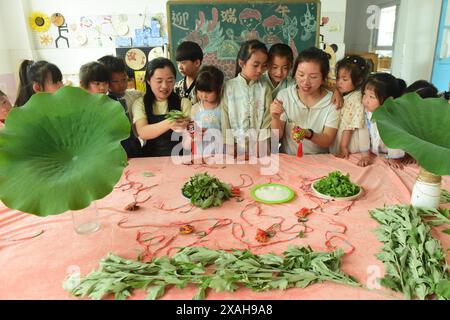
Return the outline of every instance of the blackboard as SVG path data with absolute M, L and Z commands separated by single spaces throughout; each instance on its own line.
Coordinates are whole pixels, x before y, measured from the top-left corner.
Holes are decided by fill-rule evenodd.
M 216 65 L 224 71 L 227 79 L 234 77 L 236 57 L 241 43 L 251 39 L 257 39 L 265 43 L 269 49 L 272 44 L 283 42 L 290 45 L 294 52 L 294 56 L 303 49 L 318 45 L 319 33 L 320 0 L 242 1 L 229 0 L 203 1 L 173 0 L 167 2 L 167 10 L 170 56 L 175 64 L 175 51 L 178 44 L 184 41 L 193 41 L 199 44 L 204 52 L 203 64 Z

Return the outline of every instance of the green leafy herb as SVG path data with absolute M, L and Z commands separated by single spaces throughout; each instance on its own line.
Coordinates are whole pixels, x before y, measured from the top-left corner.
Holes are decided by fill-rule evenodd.
M 344 175 L 339 171 L 332 172 L 326 177 L 319 180 L 314 183 L 314 188 L 318 191 L 323 194 L 329 195 L 333 197 L 347 197 L 355 195 L 359 193 L 360 187 L 350 181 L 348 174 Z
M 171 110 L 173 111 L 169 111 L 165 116 L 165 118 L 171 120 L 169 121 L 174 121 L 183 119 L 187 119 L 190 117 L 187 115 L 182 111 L 176 110 Z
M 449 191 L 445 190 L 447 189 L 442 189 L 441 192 L 440 203 L 443 204 L 450 203 L 450 195 Z
M 213 206 L 220 206 L 224 200 L 228 200 L 232 196 L 231 191 L 231 186 L 227 184 L 222 182 L 217 178 L 209 175 L 205 172 L 206 173 L 197 174 L 191 177 L 189 181 L 182 186 L 182 194 L 191 200 L 191 203 L 203 209 Z
M 407 205 L 397 205 L 369 211 L 371 216 L 381 224 L 375 232 L 379 240 L 384 243 L 382 250 L 376 257 L 385 264 L 385 274 L 380 283 L 384 286 L 403 293 L 409 299 L 416 297 L 424 299 L 434 294 L 441 299 L 448 299 L 448 294 L 450 290 L 450 280 L 449 267 L 446 262 L 445 255 L 439 242 L 431 236 L 431 228 L 421 220 L 421 216 L 425 217 L 437 215 L 436 210 L 430 211 Z M 438 214 L 448 217 L 448 209 L 446 213 Z
M 156 258 L 147 263 L 125 259 L 111 254 L 101 260 L 99 270 L 95 270 L 75 284 L 69 278 L 65 280 L 64 288 L 75 296 L 100 299 L 109 294 L 114 294 L 117 300 L 127 298 L 136 289 L 147 289 L 147 299 L 157 299 L 163 296 L 168 286 L 175 286 L 182 289 L 189 284 L 196 284 L 199 288 L 193 299 L 204 299 L 208 288 L 218 291 L 236 291 L 241 285 L 256 291 L 265 291 L 273 289 L 283 290 L 293 287 L 303 288 L 316 282 L 329 281 L 360 287 L 357 281 L 340 270 L 341 259 L 344 253 L 341 249 L 331 252 L 315 252 L 309 247 L 298 247 L 292 246 L 284 253 L 284 257 L 273 254 L 256 255 L 248 251 L 232 251 L 214 250 L 202 247 L 188 247 L 180 249 L 172 258 L 166 257 Z

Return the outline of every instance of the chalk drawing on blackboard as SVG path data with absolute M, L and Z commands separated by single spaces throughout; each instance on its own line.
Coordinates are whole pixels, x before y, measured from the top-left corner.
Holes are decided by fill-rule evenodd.
M 300 24 L 303 28 L 301 35 L 301 40 L 306 41 L 310 39 L 314 34 L 317 28 L 316 19 L 311 13 L 309 4 L 307 4 L 307 10 L 303 17 L 300 20 Z
M 286 41 L 286 43 L 290 46 L 293 51 L 294 56 L 298 56 L 298 51 L 296 46 L 294 40 L 299 30 L 298 28 L 297 17 L 291 18 L 287 15 L 286 15 L 282 18 L 284 18 L 283 33 L 283 37 Z
M 248 8 L 244 8 L 239 15 L 240 24 L 246 29 L 241 32 L 241 40 L 245 41 L 257 39 L 260 39 L 259 33 L 256 29 L 261 23 L 262 16 L 259 10 Z
M 267 44 L 269 46 L 282 42 L 282 41 L 278 36 L 282 31 L 282 27 L 284 23 L 284 20 L 279 18 L 275 15 L 271 15 L 271 16 L 265 19 L 264 20 L 262 24 L 264 28 L 265 34 L 263 38 L 263 42 Z
M 302 49 L 315 45 L 318 40 L 318 24 L 314 21 L 320 18 L 318 0 L 279 1 L 269 0 L 265 3 L 252 3 L 236 0 L 209 2 L 194 0 L 168 1 L 167 10 L 170 52 L 173 60 L 177 46 L 184 41 L 193 41 L 200 45 L 204 53 L 203 65 L 213 64 L 221 68 L 227 78 L 234 77 L 236 59 L 241 43 L 251 39 L 257 39 L 265 43 L 269 48 L 276 43 L 286 43 L 291 47 L 295 55 Z M 309 39 L 304 41 L 301 37 Z

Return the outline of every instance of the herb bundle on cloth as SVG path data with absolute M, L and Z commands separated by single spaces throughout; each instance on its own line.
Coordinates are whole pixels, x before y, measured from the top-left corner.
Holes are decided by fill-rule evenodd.
M 203 209 L 208 208 L 212 206 L 219 206 L 226 200 L 232 197 L 231 186 L 227 184 L 222 182 L 217 178 L 209 175 L 205 172 L 206 173 L 197 174 L 190 178 L 190 181 L 184 184 L 182 189 L 182 193 L 185 197 L 190 199 L 192 204 L 199 207 Z

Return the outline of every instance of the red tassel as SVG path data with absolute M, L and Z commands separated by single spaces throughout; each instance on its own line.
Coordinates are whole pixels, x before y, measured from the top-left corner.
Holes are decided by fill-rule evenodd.
M 300 142 L 298 145 L 297 153 L 297 157 L 302 157 L 303 155 L 302 143 Z

